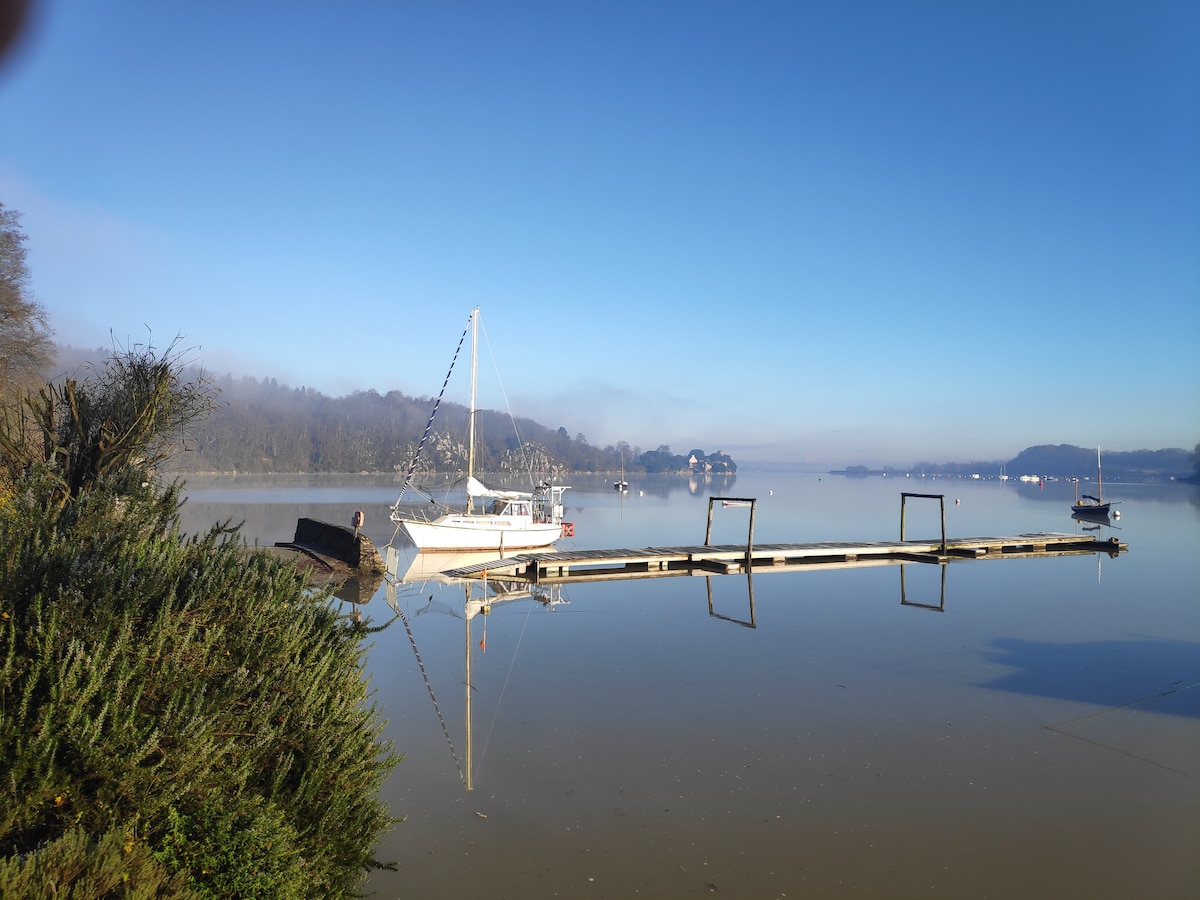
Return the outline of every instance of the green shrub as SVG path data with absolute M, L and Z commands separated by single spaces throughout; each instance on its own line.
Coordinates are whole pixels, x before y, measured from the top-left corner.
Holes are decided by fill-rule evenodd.
M 67 503 L 46 502 L 62 493 L 55 472 L 34 467 L 0 510 L 0 760 L 0 897 L 116 897 L 153 896 L 240 897 L 351 897 L 373 861 L 374 841 L 393 821 L 377 796 L 383 780 L 399 759 L 380 738 L 381 725 L 363 674 L 365 629 L 336 613 L 325 594 L 309 589 L 289 563 L 246 549 L 238 531 L 220 524 L 199 538 L 178 533 L 179 488 L 159 486 L 136 468 L 104 473 Z
M 101 898 L 120 897 L 124 900 L 140 900 L 168 896 L 177 900 L 192 900 L 201 896 L 186 885 L 186 872 L 181 870 L 172 875 L 168 868 L 156 860 L 144 845 L 133 845 L 128 832 L 119 828 L 108 831 L 97 839 L 90 836 L 81 828 L 69 828 L 61 837 L 47 843 L 36 853 L 0 859 L 0 896 L 14 900 L 91 900 Z

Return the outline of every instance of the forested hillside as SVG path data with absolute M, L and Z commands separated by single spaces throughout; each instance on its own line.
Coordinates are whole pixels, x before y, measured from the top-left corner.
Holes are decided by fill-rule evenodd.
M 1105 479 L 1155 480 L 1186 476 L 1193 471 L 1193 455 L 1180 447 L 1159 450 L 1105 451 L 1101 454 Z M 1041 474 L 1070 477 L 1094 477 L 1096 472 L 1096 449 L 1064 445 L 1040 445 L 1025 449 L 1007 465 L 1009 474 Z
M 1096 449 L 1064 444 L 1056 445 L 1038 445 L 1027 448 L 1009 461 L 950 463 L 917 462 L 909 471 L 923 471 L 929 474 L 970 475 L 996 476 L 1003 469 L 1009 476 L 1034 475 L 1057 477 L 1096 477 Z M 1179 479 L 1190 476 L 1200 468 L 1200 444 L 1192 453 L 1180 448 L 1128 451 L 1104 451 L 1102 457 L 1104 478 L 1116 480 L 1158 480 Z M 906 471 L 886 468 L 888 472 Z
M 407 472 L 426 427 L 435 400 L 430 397 L 412 398 L 400 392 L 361 391 L 334 398 L 307 387 L 291 388 L 274 380 L 226 375 L 213 379 L 219 391 L 217 411 L 190 435 L 175 467 L 182 472 L 304 473 L 309 472 Z M 505 413 L 481 409 L 477 414 L 476 470 L 482 472 L 532 473 L 539 477 L 598 472 L 657 473 L 689 471 L 736 472 L 736 463 L 725 454 L 694 449 L 680 455 L 664 445 L 648 451 L 622 443 L 604 447 L 593 446 L 582 433 L 572 437 L 565 428 L 551 429 L 529 419 L 512 419 Z M 417 472 L 453 473 L 466 471 L 467 408 L 443 401 L 420 457 Z M 59 370 L 72 371 L 110 353 L 59 347 Z

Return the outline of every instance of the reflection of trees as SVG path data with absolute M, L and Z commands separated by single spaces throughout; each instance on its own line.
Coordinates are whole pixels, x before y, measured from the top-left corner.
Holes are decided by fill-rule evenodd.
M 1194 488 L 1183 493 L 1187 501 L 1200 516 L 1200 491 Z
M 694 476 L 662 475 L 638 481 L 636 485 L 637 490 L 647 495 L 658 497 L 667 497 L 674 493 L 684 491 L 692 495 L 707 497 L 714 494 L 725 494 L 730 492 L 737 481 L 736 476 Z

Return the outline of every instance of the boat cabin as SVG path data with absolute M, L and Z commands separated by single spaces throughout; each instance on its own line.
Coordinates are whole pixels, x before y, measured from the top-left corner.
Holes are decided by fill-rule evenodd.
M 517 500 L 498 498 L 492 501 L 487 511 L 490 515 L 517 517 L 529 519 L 531 515 L 530 508 L 530 501 L 525 499 Z

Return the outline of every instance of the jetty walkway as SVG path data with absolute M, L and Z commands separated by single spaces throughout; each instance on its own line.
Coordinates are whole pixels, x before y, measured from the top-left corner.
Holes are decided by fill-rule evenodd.
M 924 540 L 849 542 L 777 543 L 754 545 L 708 545 L 630 549 L 578 550 L 528 553 L 447 570 L 442 574 L 455 579 L 487 578 L 545 584 L 667 576 L 754 573 L 823 568 L 840 568 L 907 563 L 945 564 L 952 561 L 1006 559 L 1106 553 L 1112 557 L 1128 551 L 1128 545 L 1113 539 L 1101 540 L 1089 534 L 1033 533 L 1008 536 Z

